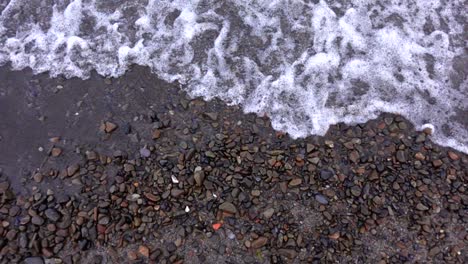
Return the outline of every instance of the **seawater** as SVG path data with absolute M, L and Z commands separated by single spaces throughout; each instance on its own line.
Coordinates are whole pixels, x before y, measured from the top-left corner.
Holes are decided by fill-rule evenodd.
M 382 112 L 398 113 L 406 117 L 419 129 L 428 126 L 434 127 L 434 140 L 438 143 L 468 153 L 468 92 L 467 85 L 468 57 L 466 51 L 466 18 L 464 1 L 452 0 L 371 0 L 343 0 L 339 1 L 309 0 L 300 1 L 204 0 L 195 1 L 181 0 L 168 1 L 144 0 L 2 0 L 0 4 L 0 65 L 8 63 L 15 69 L 31 68 L 35 73 L 48 72 L 52 76 L 88 78 L 93 70 L 103 76 L 116 77 L 123 75 L 130 65 L 136 64 L 150 67 L 157 76 L 169 82 L 178 81 L 193 96 L 201 96 L 207 99 L 217 97 L 230 104 L 240 105 L 245 111 L 269 115 L 275 129 L 287 132 L 294 138 L 315 134 L 324 135 L 331 124 L 364 122 L 375 117 Z

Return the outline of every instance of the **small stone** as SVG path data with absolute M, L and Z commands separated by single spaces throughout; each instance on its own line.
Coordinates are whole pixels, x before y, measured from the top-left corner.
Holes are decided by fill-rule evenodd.
M 40 173 L 35 173 L 33 177 L 34 181 L 38 183 L 42 182 L 43 178 L 43 175 Z
M 270 219 L 273 215 L 275 211 L 274 208 L 270 208 L 268 209 L 263 212 L 263 217 L 264 215 L 265 219 Z
M 354 186 L 351 188 L 351 192 L 353 196 L 359 197 L 361 194 L 361 188 L 358 186 Z
M 415 154 L 415 158 L 418 160 L 425 160 L 425 155 L 420 152 L 419 152 Z
M 301 185 L 302 183 L 302 179 L 300 178 L 294 178 L 296 179 L 292 179 L 289 183 L 290 188 L 291 187 L 295 187 Z
M 199 166 L 195 168 L 194 175 L 194 179 L 195 181 L 197 186 L 202 186 L 205 178 L 205 175 L 201 167 L 199 167 Z
M 328 169 L 324 169 L 320 171 L 320 178 L 323 180 L 327 180 L 334 176 L 334 172 Z
M 315 198 L 317 201 L 318 202 L 321 204 L 326 205 L 328 204 L 328 199 L 324 196 L 320 194 L 316 194 L 315 197 Z
M 132 251 L 128 251 L 127 256 L 129 260 L 133 261 L 137 259 L 138 257 L 136 252 Z
M 159 197 L 151 193 L 144 193 L 144 196 L 149 200 L 155 202 L 159 201 L 160 199 Z
M 459 157 L 455 152 L 449 151 L 448 150 L 448 154 L 449 158 L 455 161 L 459 159 Z
M 352 162 L 357 163 L 359 160 L 360 156 L 358 152 L 357 151 L 353 151 L 349 154 L 349 158 Z
M 334 148 L 334 142 L 329 140 L 325 140 L 325 145 L 330 148 Z
M 266 245 L 268 241 L 269 240 L 265 237 L 260 237 L 255 240 L 251 242 L 251 247 L 255 249 L 258 249 Z
M 149 157 L 151 154 L 150 150 L 149 150 L 146 148 L 141 148 L 139 151 L 141 156 L 144 157 Z
M 45 211 L 45 216 L 50 220 L 53 222 L 57 222 L 60 218 L 60 214 L 54 209 L 50 208 L 46 210 Z
M 140 245 L 138 249 L 139 254 L 140 254 L 145 257 L 148 258 L 150 254 L 148 247 L 144 246 L 145 245 Z
M 260 190 L 252 190 L 251 193 L 251 195 L 255 197 L 259 197 L 261 194 Z
M 86 151 L 86 156 L 88 160 L 96 160 L 98 158 L 96 152 L 92 151 Z
M 425 211 L 430 209 L 429 208 L 421 203 L 419 203 L 416 205 L 416 209 L 421 211 Z
M 298 255 L 296 251 L 293 249 L 288 249 L 282 248 L 278 250 L 278 253 L 283 256 L 287 258 L 292 260 L 292 259 L 296 258 L 297 254 Z
M 396 156 L 397 160 L 402 163 L 406 162 L 406 156 L 404 151 L 400 150 L 398 152 L 397 150 Z
M 152 135 L 152 139 L 155 140 L 160 138 L 161 136 L 161 130 L 157 129 L 153 131 Z
M 100 218 L 98 222 L 98 224 L 105 226 L 109 224 L 110 222 L 110 218 L 106 216 L 105 216 L 101 218 Z
M 107 121 L 104 124 L 104 130 L 106 133 L 110 133 L 116 130 L 117 129 L 117 125 L 111 122 Z
M 44 224 L 44 219 L 42 217 L 38 216 L 33 216 L 31 220 L 31 222 L 35 225 L 39 226 L 43 224 Z
M 220 210 L 234 214 L 238 213 L 236 208 L 232 203 L 228 202 L 223 202 L 225 203 L 222 203 L 219 207 Z
M 206 116 L 212 120 L 213 121 L 217 121 L 218 117 L 218 114 L 213 112 L 209 112 L 211 113 L 205 113 L 205 117 Z
M 44 264 L 43 258 L 41 257 L 29 257 L 24 259 L 24 264 Z
M 436 160 L 435 160 L 432 162 L 434 167 L 438 168 L 439 167 L 443 165 L 443 164 L 442 160 L 438 159 Z
M 211 151 L 206 151 L 205 154 L 207 157 L 212 158 L 216 158 L 216 154 Z
M 308 153 L 312 152 L 315 148 L 316 147 L 312 144 L 307 144 L 306 147 L 307 154 Z
M 53 157 L 58 157 L 62 152 L 63 151 L 59 148 L 55 147 L 53 149 L 52 147 L 51 154 Z
M 180 197 L 181 195 L 185 193 L 185 191 L 183 190 L 174 188 L 174 189 L 171 190 L 171 195 L 176 198 Z
M 79 169 L 79 165 L 77 164 L 76 164 L 69 166 L 67 169 L 67 175 L 69 176 L 73 176 Z

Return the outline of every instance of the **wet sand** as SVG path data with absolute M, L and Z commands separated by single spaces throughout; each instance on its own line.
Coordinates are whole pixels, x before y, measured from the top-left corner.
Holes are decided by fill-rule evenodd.
M 169 84 L 158 79 L 146 68 L 136 67 L 119 79 L 105 79 L 95 74 L 88 80 L 49 78 L 46 74 L 34 75 L 28 70 L 11 71 L 5 66 L 0 68 L 0 177 L 1 263 L 60 259 L 66 263 L 228 263 L 395 263 L 406 262 L 462 263 L 466 260 L 468 199 L 466 194 L 468 155 L 432 143 L 428 134 L 415 131 L 412 125 L 400 116 L 385 114 L 364 124 L 351 125 L 337 124 L 323 137 L 316 136 L 295 140 L 271 128 L 268 118 L 243 113 L 238 107 L 228 106 L 217 100 L 190 99 L 177 84 Z

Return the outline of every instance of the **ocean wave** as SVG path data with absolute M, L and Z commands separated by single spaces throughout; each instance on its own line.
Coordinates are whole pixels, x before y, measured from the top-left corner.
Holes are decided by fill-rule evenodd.
M 169 82 L 178 81 L 193 96 L 202 96 L 207 99 L 217 97 L 228 103 L 241 105 L 245 111 L 270 115 L 274 129 L 287 132 L 294 138 L 315 134 L 324 135 L 331 124 L 364 122 L 384 111 L 403 115 L 420 128 L 429 124 L 435 128 L 434 139 L 437 143 L 468 153 L 468 113 L 467 64 L 464 3 L 456 0 L 370 1 L 364 0 L 320 1 L 316 0 L 300 1 L 202 1 L 113 0 L 109 1 L 87 0 L 11 0 L 0 3 L 0 64 L 10 63 L 15 70 L 30 67 L 35 73 L 48 72 L 53 76 L 88 78 L 93 70 L 104 76 L 115 77 L 123 75 L 131 64 L 147 66 L 161 78 Z

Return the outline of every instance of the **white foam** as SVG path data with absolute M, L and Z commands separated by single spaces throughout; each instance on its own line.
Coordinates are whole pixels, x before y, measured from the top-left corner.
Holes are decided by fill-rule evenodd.
M 191 95 L 209 99 L 218 97 L 230 104 L 240 104 L 246 112 L 270 115 L 274 129 L 286 131 L 293 137 L 302 137 L 312 134 L 324 135 L 331 124 L 364 122 L 383 112 L 401 113 L 419 128 L 426 124 L 432 124 L 436 142 L 468 153 L 468 136 L 466 120 L 468 91 L 466 77 L 462 69 L 467 56 L 465 51 L 463 1 L 416 0 L 408 2 L 396 0 L 380 1 L 361 0 L 349 1 L 320 1 L 316 4 L 306 1 L 233 1 L 207 0 L 189 1 L 149 0 L 145 6 L 139 1 L 116 0 L 108 3 L 94 0 L 55 1 L 53 6 L 34 5 L 25 0 L 10 0 L 8 4 L 0 5 L 3 9 L 0 16 L 0 64 L 9 63 L 16 69 L 31 67 L 35 73 L 49 71 L 51 76 L 63 75 L 69 77 L 88 78 L 92 69 L 104 76 L 121 77 L 132 63 L 150 67 L 161 79 L 181 82 Z

